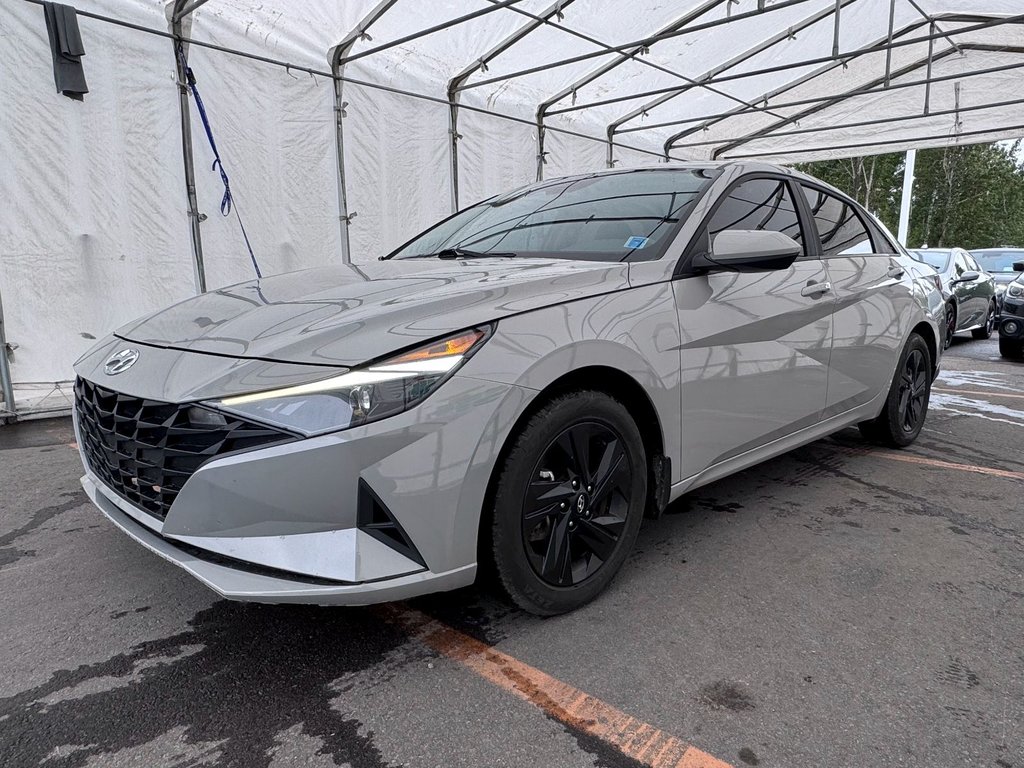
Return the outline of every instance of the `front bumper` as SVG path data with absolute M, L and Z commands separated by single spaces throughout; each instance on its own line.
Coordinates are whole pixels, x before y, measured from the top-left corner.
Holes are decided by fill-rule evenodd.
M 333 582 L 302 578 L 297 574 L 261 572 L 231 564 L 228 560 L 218 562 L 191 549 L 184 549 L 145 526 L 124 511 L 86 474 L 81 481 L 86 493 L 103 514 L 125 533 L 151 551 L 183 569 L 223 597 L 236 600 L 271 603 L 306 603 L 340 605 L 361 605 L 405 599 L 430 592 L 454 589 L 471 584 L 475 578 L 476 564 L 440 573 L 425 570 L 379 581 L 356 583 Z
M 115 493 L 87 469 L 81 484 L 96 506 L 124 532 L 152 551 L 190 573 L 222 596 L 237 600 L 357 605 L 394 600 L 466 586 L 474 581 L 480 513 L 498 448 L 528 399 L 525 389 L 456 375 L 416 408 L 394 417 L 340 433 L 225 456 L 205 463 L 187 480 L 162 521 Z M 368 495 L 385 508 L 413 547 L 397 546 L 365 524 L 359 504 Z

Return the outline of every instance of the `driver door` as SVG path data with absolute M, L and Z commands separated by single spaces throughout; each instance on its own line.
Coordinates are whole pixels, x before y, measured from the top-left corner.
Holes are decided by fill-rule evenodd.
M 825 407 L 831 339 L 833 297 L 822 260 L 809 255 L 791 183 L 783 178 L 761 176 L 744 178 L 725 195 L 708 218 L 704 243 L 726 230 L 775 230 L 790 236 L 804 247 L 804 253 L 791 266 L 779 269 L 722 269 L 688 276 L 673 283 L 681 337 L 681 390 L 682 474 L 684 478 L 818 422 Z

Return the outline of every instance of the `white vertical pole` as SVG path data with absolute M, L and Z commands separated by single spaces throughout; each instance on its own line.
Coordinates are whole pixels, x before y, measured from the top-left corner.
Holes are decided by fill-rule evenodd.
M 897 237 L 900 244 L 906 247 L 909 228 L 909 222 L 911 210 L 911 202 L 916 156 L 916 149 L 911 149 L 906 152 L 903 183 L 900 206 L 900 211 Z

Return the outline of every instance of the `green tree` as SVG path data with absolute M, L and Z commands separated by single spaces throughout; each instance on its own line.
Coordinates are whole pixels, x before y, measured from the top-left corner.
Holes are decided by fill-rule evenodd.
M 917 155 L 908 246 L 981 248 L 1004 245 L 1024 245 L 1024 168 L 1016 161 L 1021 142 L 1008 146 L 1001 144 L 982 144 L 921 150 Z M 895 232 L 898 220 L 904 160 L 902 153 L 801 164 L 799 168 L 839 188 L 862 203 Z

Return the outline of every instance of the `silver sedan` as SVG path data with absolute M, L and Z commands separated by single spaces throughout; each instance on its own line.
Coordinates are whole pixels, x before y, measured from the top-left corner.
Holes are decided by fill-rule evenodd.
M 484 571 L 519 605 L 540 615 L 569 611 L 596 597 L 622 568 L 645 515 L 657 517 L 669 502 L 690 490 L 854 424 L 871 440 L 894 446 L 909 445 L 921 431 L 942 348 L 941 307 L 935 284 L 911 270 L 912 260 L 857 203 L 809 176 L 764 164 L 687 164 L 605 172 L 539 182 L 461 211 L 371 264 L 331 266 L 239 284 L 190 299 L 120 328 L 77 361 L 75 422 L 85 470 L 82 484 L 96 505 L 123 531 L 231 599 L 361 605 L 466 586 Z

